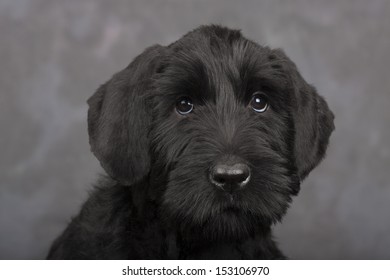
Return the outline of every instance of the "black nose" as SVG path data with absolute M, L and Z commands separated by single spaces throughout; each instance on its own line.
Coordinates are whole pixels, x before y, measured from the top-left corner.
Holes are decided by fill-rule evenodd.
M 218 164 L 213 167 L 210 173 L 210 179 L 213 184 L 218 187 L 226 191 L 232 192 L 245 186 L 249 182 L 250 176 L 250 171 L 249 167 L 245 164 L 241 163 L 237 163 L 232 165 Z

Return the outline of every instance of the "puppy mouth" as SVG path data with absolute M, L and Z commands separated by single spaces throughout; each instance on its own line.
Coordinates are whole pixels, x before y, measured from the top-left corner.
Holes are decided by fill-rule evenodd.
M 236 205 L 231 204 L 226 206 L 222 209 L 222 213 L 230 215 L 239 215 L 244 213 L 244 212 L 241 208 Z
M 240 202 L 241 200 L 238 194 L 234 193 L 224 193 L 221 203 L 221 208 L 220 208 L 223 212 L 227 211 L 228 212 L 234 211 L 235 212 L 240 212 L 242 211 L 242 207 Z

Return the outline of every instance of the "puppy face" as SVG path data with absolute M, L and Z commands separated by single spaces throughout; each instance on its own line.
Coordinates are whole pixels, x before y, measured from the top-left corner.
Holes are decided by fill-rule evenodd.
M 323 99 L 302 79 L 293 63 L 280 51 L 262 47 L 242 37 L 239 32 L 216 26 L 207 26 L 196 29 L 168 47 L 155 46 L 147 50 L 125 69 L 100 88 L 89 101 L 89 131 L 92 150 L 110 175 L 123 183 L 131 185 L 149 176 L 155 187 L 160 189 L 158 199 L 164 217 L 184 231 L 201 233 L 209 238 L 224 238 L 235 239 L 245 237 L 278 220 L 283 216 L 291 200 L 291 196 L 299 192 L 299 183 L 323 157 L 333 125 L 333 116 Z M 158 185 L 153 174 L 162 174 L 165 183 Z

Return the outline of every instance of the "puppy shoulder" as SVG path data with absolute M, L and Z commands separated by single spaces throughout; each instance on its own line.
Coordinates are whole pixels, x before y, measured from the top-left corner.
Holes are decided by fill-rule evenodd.
M 100 178 L 90 192 L 87 200 L 83 205 L 79 214 L 75 216 L 60 237 L 56 239 L 52 246 L 48 256 L 49 259 L 119 259 L 128 258 L 129 251 L 133 246 L 126 241 L 131 228 L 138 228 L 133 217 L 138 215 L 134 205 L 130 186 L 124 186 L 108 178 Z
M 111 179 L 108 177 L 101 177 L 94 185 L 92 190 L 89 192 L 89 196 L 82 208 L 79 215 L 79 219 L 99 224 L 112 222 L 114 219 L 119 218 L 126 214 L 130 215 L 132 206 L 132 201 L 131 188 L 128 186 L 124 186 Z

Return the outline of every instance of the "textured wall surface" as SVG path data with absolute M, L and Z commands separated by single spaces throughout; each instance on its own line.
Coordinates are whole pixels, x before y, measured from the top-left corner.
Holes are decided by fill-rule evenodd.
M 327 158 L 310 175 L 282 224 L 276 227 L 276 235 L 281 247 L 290 258 L 324 259 L 372 259 L 390 258 L 390 67 L 390 1 L 383 0 L 319 1 L 304 0 L 284 1 L 226 1 L 222 0 L 188 1 L 184 0 L 156 1 L 68 1 L 0 0 L 0 241 L 0 259 L 43 259 L 51 242 L 64 228 L 72 215 L 76 214 L 97 174 L 101 169 L 89 150 L 86 121 L 86 99 L 115 72 L 123 68 L 146 47 L 155 43 L 168 44 L 200 24 L 217 23 L 241 29 L 246 36 L 260 43 L 283 48 L 296 63 L 304 76 L 325 97 L 336 116 L 336 130 L 332 136 Z

